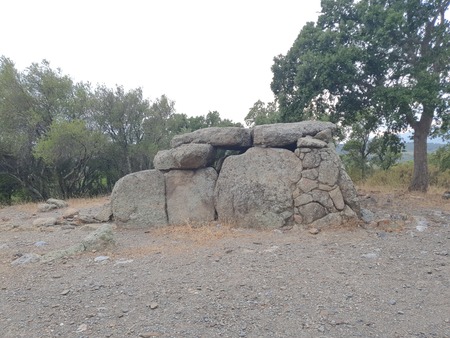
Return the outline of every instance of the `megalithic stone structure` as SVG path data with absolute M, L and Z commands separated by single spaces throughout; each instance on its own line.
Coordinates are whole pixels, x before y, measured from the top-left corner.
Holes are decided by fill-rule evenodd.
M 340 224 L 360 215 L 359 200 L 353 183 L 347 174 L 334 147 L 332 135 L 337 126 L 329 122 L 305 121 L 296 123 L 276 124 L 257 126 L 251 129 L 234 127 L 216 128 L 207 128 L 174 137 L 171 143 L 172 148 L 158 152 L 154 159 L 155 169 L 130 174 L 120 179 L 114 187 L 111 198 L 113 216 L 118 226 L 146 228 L 194 222 L 208 222 L 216 220 L 254 228 L 282 228 L 297 225 L 320 228 Z M 233 151 L 231 156 L 224 151 Z M 219 154 L 225 155 L 218 159 Z

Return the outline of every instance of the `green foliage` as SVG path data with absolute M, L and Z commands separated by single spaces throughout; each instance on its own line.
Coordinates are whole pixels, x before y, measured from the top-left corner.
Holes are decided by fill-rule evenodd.
M 431 155 L 429 159 L 430 163 L 434 165 L 441 171 L 450 170 L 450 144 L 447 144 L 447 145 L 438 149 L 432 154 Z
M 279 114 L 277 106 L 275 102 L 271 102 L 267 103 L 267 104 L 259 100 L 250 108 L 249 112 L 245 118 L 245 122 L 248 127 L 252 127 L 256 125 L 271 124 L 279 122 Z
M 401 159 L 401 153 L 404 148 L 404 144 L 398 136 L 386 131 L 386 132 L 371 136 L 373 132 L 371 129 L 371 122 L 364 119 L 364 117 L 359 117 L 359 121 L 354 123 L 351 129 L 348 140 L 344 145 L 342 149 L 344 153 L 342 159 L 349 173 L 355 181 L 363 181 L 377 169 L 387 170 Z
M 414 172 L 411 189 L 426 190 L 427 183 L 422 177 L 428 177 L 426 163 L 426 140 L 431 131 L 433 120 L 436 134 L 448 132 L 450 109 L 448 98 L 450 90 L 450 23 L 445 17 L 450 0 L 420 1 L 354 0 L 323 0 L 321 14 L 316 22 L 305 25 L 287 54 L 275 57 L 272 69 L 274 75 L 271 87 L 279 104 L 281 120 L 288 122 L 314 118 L 328 120 L 347 127 L 358 121 L 358 116 L 363 112 L 367 121 L 371 121 L 371 130 L 384 126 L 395 133 L 411 126 L 416 137 Z
M 167 148 L 172 137 L 178 134 L 212 126 L 242 126 L 227 119 L 222 119 L 217 111 L 210 112 L 205 116 L 190 117 L 175 112 L 175 102 L 163 95 L 152 102 L 144 98 L 141 88 L 126 91 L 121 85 L 111 89 L 103 85 L 92 88 L 89 83 L 76 83 L 59 69 L 53 70 L 45 59 L 40 64 L 34 63 L 22 72 L 17 71 L 12 61 L 5 57 L 0 57 L 0 204 L 7 204 L 16 200 L 43 199 L 50 197 L 68 197 L 109 193 L 118 179 L 128 173 L 153 168 L 153 158 L 158 150 Z
M 42 158 L 47 165 L 53 168 L 59 185 L 60 193 L 64 198 L 85 195 L 89 195 L 93 188 L 101 179 L 101 173 L 98 169 L 96 163 L 102 155 L 107 141 L 106 136 L 98 131 L 93 131 L 88 129 L 85 122 L 80 120 L 54 122 L 46 135 L 39 140 L 34 150 L 34 155 L 38 158 Z

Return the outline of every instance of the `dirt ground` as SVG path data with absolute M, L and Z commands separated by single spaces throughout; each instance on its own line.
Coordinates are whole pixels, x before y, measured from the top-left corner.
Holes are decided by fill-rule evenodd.
M 6 207 L 0 210 L 0 337 L 450 337 L 450 200 L 443 200 L 440 195 L 396 192 L 360 191 L 361 202 L 364 208 L 373 212 L 366 215 L 368 222 L 323 230 L 314 236 L 306 230 L 266 231 L 234 228 L 217 223 L 201 227 L 188 226 L 146 230 L 114 229 L 116 245 L 103 250 L 85 252 L 46 263 L 11 264 L 30 253 L 40 255 L 78 243 L 99 225 L 75 225 L 65 224 L 38 228 L 31 225 L 37 217 L 61 216 L 65 209 L 36 214 L 36 205 Z M 88 213 L 96 213 L 108 199 L 104 198 L 85 202 L 69 201 L 70 206 Z

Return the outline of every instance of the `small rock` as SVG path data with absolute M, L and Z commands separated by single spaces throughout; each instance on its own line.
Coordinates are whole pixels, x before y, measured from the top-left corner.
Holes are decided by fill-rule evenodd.
M 63 295 L 66 295 L 70 293 L 70 289 L 66 289 L 64 290 L 59 294 Z
M 22 255 L 11 263 L 11 265 L 19 265 L 37 262 L 40 260 L 40 255 L 32 253 L 27 253 Z
M 68 206 L 68 203 L 64 201 L 63 200 L 50 198 L 45 202 L 48 204 L 52 204 L 56 206 L 58 208 L 64 208 Z
M 109 260 L 109 256 L 98 256 L 94 258 L 94 262 L 102 262 L 108 260 Z
M 396 300 L 392 299 L 390 301 L 389 299 L 389 304 L 392 305 L 396 305 Z
M 43 246 L 48 245 L 48 243 L 44 241 L 38 241 L 34 243 L 34 246 L 39 247 Z
M 78 329 L 74 332 L 79 333 L 83 332 L 87 330 L 87 326 L 86 324 L 82 324 L 77 328 Z
M 45 203 L 40 203 L 42 204 L 38 204 L 37 209 L 38 212 L 46 212 L 57 208 L 57 206 L 53 204 Z
M 374 259 L 378 257 L 378 254 L 376 253 L 369 253 L 365 254 L 362 254 L 361 257 L 370 259 Z
M 150 303 L 149 307 L 151 307 L 149 308 L 153 310 L 157 308 L 158 308 L 159 304 L 155 302 L 151 302 L 153 303 Z
M 315 228 L 310 228 L 308 232 L 313 235 L 317 235 L 320 231 L 319 229 Z
M 33 221 L 33 226 L 42 227 L 47 227 L 51 226 L 56 225 L 57 221 L 57 219 L 53 217 L 48 217 L 46 218 L 38 218 Z
M 95 231 L 87 236 L 83 239 L 82 244 L 86 250 L 101 250 L 107 247 L 111 246 L 115 244 L 114 236 L 112 230 L 112 226 L 109 224 L 104 224 L 99 228 Z
M 362 208 L 361 211 L 361 218 L 365 223 L 369 223 L 373 222 L 375 218 L 375 214 L 371 211 L 367 209 Z
M 110 204 L 103 206 L 101 210 L 94 216 L 94 219 L 101 222 L 107 222 L 111 220 L 112 216 L 112 209 Z
M 63 218 L 67 219 L 68 218 L 73 218 L 77 215 L 79 214 L 79 210 L 74 208 L 68 208 L 63 214 Z

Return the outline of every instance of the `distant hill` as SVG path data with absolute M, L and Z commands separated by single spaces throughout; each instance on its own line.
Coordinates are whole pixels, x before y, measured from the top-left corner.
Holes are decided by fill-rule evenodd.
M 400 162 L 405 162 L 414 160 L 413 159 L 413 155 L 414 143 L 412 142 L 406 142 L 405 145 L 405 150 L 402 154 L 402 158 L 401 158 Z M 441 147 L 445 146 L 447 144 L 439 143 L 428 143 L 427 151 L 429 154 L 434 152 Z M 342 150 L 343 144 L 339 144 L 336 146 L 336 150 L 340 156 L 341 154 L 342 156 L 343 152 Z
M 413 159 L 413 155 L 414 143 L 412 142 L 408 142 L 406 143 L 405 144 L 405 150 L 402 154 L 402 158 L 401 158 L 400 162 L 405 162 L 414 160 Z M 438 149 L 446 145 L 442 143 L 428 143 L 427 148 L 427 153 L 429 154 L 434 152 Z

